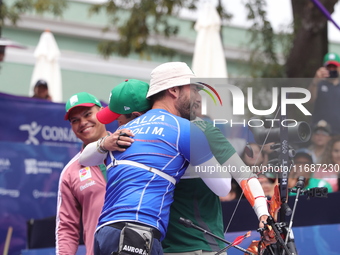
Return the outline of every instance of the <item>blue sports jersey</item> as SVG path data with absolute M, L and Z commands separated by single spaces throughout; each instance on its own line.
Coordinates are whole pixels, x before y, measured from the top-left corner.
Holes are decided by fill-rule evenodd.
M 117 160 L 131 160 L 162 171 L 175 178 L 177 183 L 185 171 L 190 161 L 194 165 L 198 165 L 212 158 L 212 154 L 210 150 L 209 145 L 203 133 L 194 125 L 187 120 L 169 113 L 161 109 L 152 109 L 143 115 L 119 128 L 128 128 L 135 134 L 134 142 L 125 152 L 113 152 L 114 156 Z M 110 168 L 107 172 L 108 181 L 106 189 L 105 201 L 101 215 L 99 219 L 99 226 L 101 226 L 120 221 L 133 221 L 140 222 L 155 227 L 161 231 L 163 240 L 165 235 L 168 223 L 170 206 L 173 201 L 173 197 L 174 185 L 169 181 L 158 175 L 141 168 L 129 165 L 119 165 Z M 106 160 L 107 165 L 111 162 L 110 155 Z

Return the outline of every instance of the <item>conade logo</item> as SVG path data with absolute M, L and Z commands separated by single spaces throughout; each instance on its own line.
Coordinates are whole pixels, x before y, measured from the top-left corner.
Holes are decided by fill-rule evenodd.
M 75 135 L 72 129 L 64 127 L 50 126 L 45 125 L 45 126 L 38 125 L 37 122 L 34 121 L 29 124 L 24 124 L 19 126 L 19 130 L 28 132 L 28 138 L 25 142 L 26 144 L 30 144 L 39 145 L 39 141 L 36 136 L 41 133 L 42 138 L 47 141 L 71 142 L 79 142 L 79 140 Z

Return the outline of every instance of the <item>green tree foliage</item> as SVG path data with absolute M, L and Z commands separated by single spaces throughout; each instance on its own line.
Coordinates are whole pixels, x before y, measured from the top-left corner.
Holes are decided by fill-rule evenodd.
M 67 6 L 67 0 L 10 0 L 6 1 L 0 0 L 0 37 L 1 35 L 1 29 L 4 25 L 4 22 L 7 18 L 14 25 L 20 19 L 20 15 L 31 12 L 35 12 L 39 14 L 42 14 L 47 12 L 52 14 L 56 16 L 61 16 L 63 12 Z
M 311 0 L 291 0 L 294 20 L 292 26 L 292 33 L 283 33 L 275 34 L 267 16 L 266 7 L 267 0 L 246 0 L 245 5 L 248 11 L 247 17 L 253 23 L 249 30 L 250 37 L 248 46 L 251 50 L 250 59 L 246 65 L 250 67 L 252 77 L 312 77 L 316 69 L 322 62 L 322 57 L 328 51 L 327 28 L 327 19 L 314 5 Z M 90 13 L 94 14 L 103 11 L 108 15 L 109 21 L 105 30 L 115 30 L 119 35 L 119 39 L 115 41 L 104 41 L 99 44 L 99 51 L 103 56 L 108 57 L 114 53 L 123 56 L 136 53 L 145 58 L 153 54 L 168 56 L 173 56 L 177 53 L 171 48 L 166 47 L 158 42 L 159 37 L 168 38 L 177 35 L 180 28 L 171 22 L 170 16 L 176 16 L 182 8 L 195 10 L 199 0 L 108 0 L 102 4 L 94 5 L 90 8 Z M 67 6 L 67 0 L 0 0 L 0 34 L 5 19 L 10 20 L 14 25 L 22 14 L 34 12 L 40 14 L 48 12 L 60 17 Z M 223 20 L 230 19 L 231 15 L 226 10 L 222 0 L 219 0 L 217 10 Z M 331 14 L 334 10 L 334 6 L 339 0 L 319 0 Z
M 120 37 L 118 41 L 105 41 L 100 43 L 99 50 L 105 57 L 109 57 L 113 53 L 123 56 L 127 56 L 132 53 L 136 53 L 143 57 L 148 57 L 151 53 L 168 56 L 172 56 L 176 53 L 173 49 L 162 46 L 157 42 L 157 36 L 162 36 L 166 38 L 177 35 L 180 28 L 169 21 L 169 17 L 178 15 L 179 9 L 186 8 L 190 10 L 195 10 L 198 0 L 128 0 L 124 1 L 114 0 L 110 0 L 102 4 L 95 5 L 91 8 L 90 13 L 94 14 L 103 10 L 110 16 L 110 22 L 104 30 L 113 29 L 117 31 Z M 231 17 L 224 9 L 221 5 L 218 10 L 220 14 L 223 18 Z M 153 35 L 153 41 L 149 40 Z
M 285 77 L 283 62 L 285 62 L 287 51 L 287 43 L 292 40 L 290 35 L 282 33 L 278 35 L 275 34 L 270 22 L 267 17 L 266 6 L 266 0 L 248 0 L 245 6 L 248 12 L 247 17 L 248 20 L 252 21 L 252 25 L 248 30 L 250 34 L 249 45 L 251 51 L 250 54 L 249 64 L 252 77 Z M 282 49 L 280 56 L 278 55 L 279 49 Z

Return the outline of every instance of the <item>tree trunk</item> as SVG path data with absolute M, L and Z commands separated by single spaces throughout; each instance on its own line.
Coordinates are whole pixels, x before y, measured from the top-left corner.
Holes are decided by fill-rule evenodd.
M 2 35 L 2 30 L 4 19 L 2 11 L 3 3 L 3 2 L 4 1 L 0 0 L 0 39 Z
M 323 57 L 328 51 L 328 34 L 327 23 L 328 19 L 326 17 L 314 4 L 311 0 L 291 0 L 294 22 L 294 32 L 295 36 L 291 50 L 286 63 L 286 73 L 288 78 L 306 78 L 313 77 L 318 68 L 323 65 Z M 319 0 L 331 14 L 334 12 L 334 6 L 339 0 Z

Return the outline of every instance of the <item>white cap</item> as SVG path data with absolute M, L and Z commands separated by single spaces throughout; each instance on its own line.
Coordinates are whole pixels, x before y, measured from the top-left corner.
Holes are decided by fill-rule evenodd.
M 178 86 L 188 85 L 192 83 L 190 79 L 196 77 L 193 72 L 186 63 L 182 62 L 169 62 L 160 65 L 154 69 L 151 73 L 151 77 L 149 89 L 147 94 L 147 98 L 160 92 L 167 89 Z

